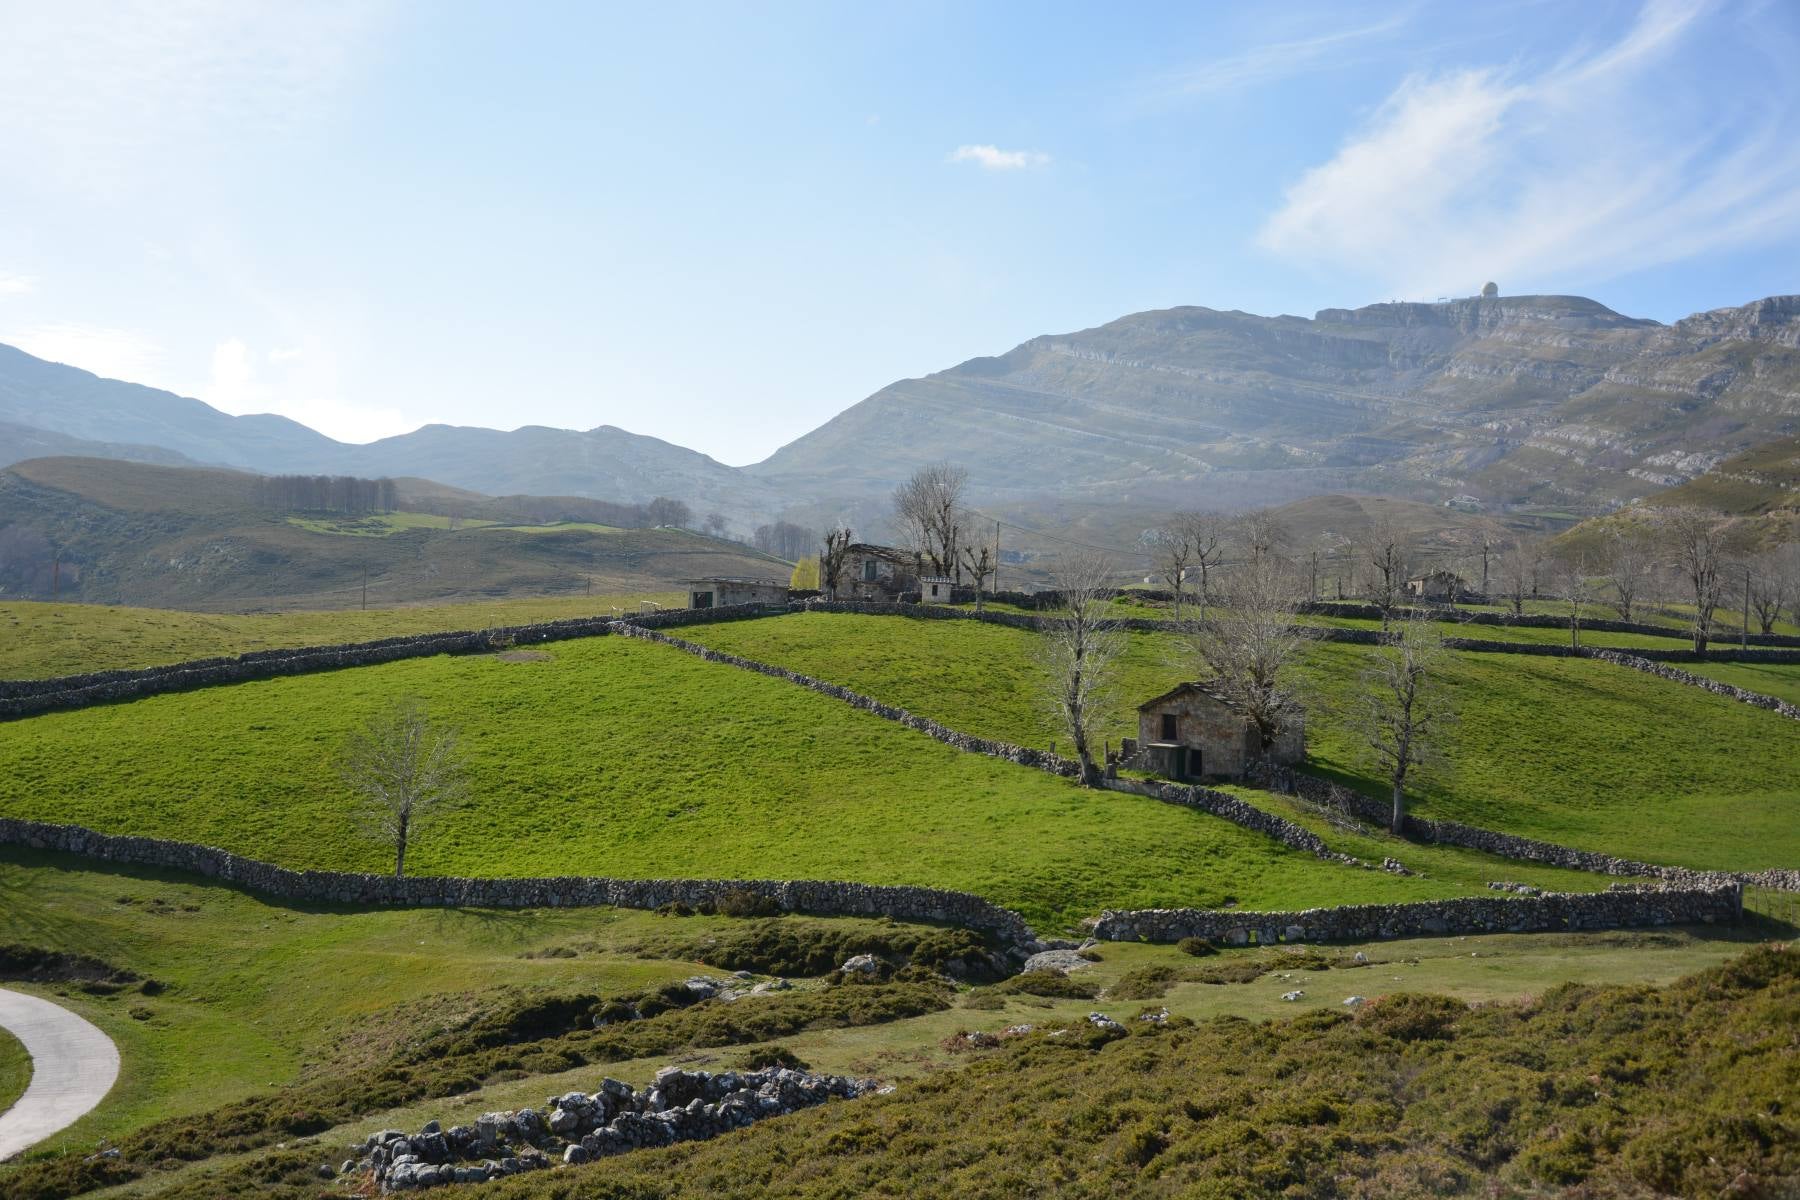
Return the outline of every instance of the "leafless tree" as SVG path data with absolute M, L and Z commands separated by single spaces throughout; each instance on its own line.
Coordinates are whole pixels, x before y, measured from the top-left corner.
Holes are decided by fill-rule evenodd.
M 408 699 L 378 714 L 347 741 L 340 762 L 341 777 L 359 800 L 358 817 L 372 835 L 395 849 L 395 877 L 403 876 L 410 842 L 445 808 L 467 795 L 467 774 L 458 752 L 456 730 L 432 723 L 422 703 Z
M 1501 558 L 1501 574 L 1502 592 L 1516 616 L 1523 615 L 1525 601 L 1538 593 L 1543 555 L 1541 543 L 1535 538 L 1521 536 L 1507 547 Z
M 1365 547 L 1365 556 L 1371 569 L 1370 599 L 1380 610 L 1383 630 L 1388 629 L 1393 613 L 1404 593 L 1407 571 L 1407 549 L 1404 539 L 1389 517 L 1383 517 L 1370 534 Z
M 1712 633 L 1714 615 L 1723 595 L 1724 583 L 1722 572 L 1728 542 L 1728 523 L 1718 514 L 1692 507 L 1678 507 L 1662 510 L 1656 517 L 1661 542 L 1689 590 L 1688 600 L 1693 604 L 1692 643 L 1696 655 L 1704 655 Z
M 1181 621 L 1187 579 L 1197 569 L 1201 577 L 1201 614 L 1203 618 L 1210 571 L 1220 560 L 1223 547 L 1223 521 L 1217 514 L 1193 511 L 1176 512 L 1164 527 L 1155 531 L 1149 540 L 1159 573 L 1172 590 L 1174 597 L 1174 620 Z
M 1757 621 L 1761 634 L 1771 634 L 1790 602 L 1796 600 L 1796 587 L 1800 585 L 1800 546 L 1785 544 L 1758 556 L 1749 566 L 1749 606 Z
M 1249 560 L 1253 562 L 1279 557 L 1289 541 L 1289 532 L 1271 509 L 1261 508 L 1241 514 L 1233 524 L 1232 532 L 1235 540 Z
M 967 483 L 967 470 L 947 463 L 938 463 L 919 468 L 893 495 L 894 518 L 903 535 L 920 554 L 929 561 L 934 573 L 940 576 L 960 578 L 959 547 L 967 516 L 963 508 L 963 497 Z
M 1062 601 L 1048 622 L 1042 644 L 1049 676 L 1051 707 L 1075 747 L 1084 785 L 1094 784 L 1100 776 L 1090 746 L 1115 681 L 1117 661 L 1125 646 L 1125 637 L 1116 619 L 1110 615 L 1110 561 L 1097 551 L 1073 551 L 1060 555 L 1050 573 Z
M 852 538 L 852 531 L 846 526 L 833 526 L 825 535 L 821 552 L 818 559 L 821 588 L 829 598 L 835 600 Z
M 1235 704 L 1255 727 L 1264 757 L 1302 709 L 1293 678 L 1293 669 L 1305 640 L 1296 623 L 1298 590 L 1285 564 L 1267 555 L 1232 573 L 1229 595 L 1211 619 L 1191 637 L 1191 647 L 1208 670 L 1217 689 Z
M 723 514 L 716 512 L 711 512 L 706 516 L 704 524 L 705 531 L 710 535 L 716 537 L 723 537 L 727 529 L 727 521 Z
M 1181 514 L 1179 518 L 1186 526 L 1193 548 L 1192 563 L 1200 573 L 1199 602 L 1199 620 L 1205 621 L 1211 596 L 1212 572 L 1223 561 L 1226 545 L 1227 520 L 1223 515 L 1211 512 L 1198 511 Z
M 1557 580 L 1567 611 L 1572 648 L 1579 648 L 1581 621 L 1585 610 L 1593 601 L 1593 586 L 1586 554 L 1579 552 L 1570 552 L 1557 559 Z
M 1392 788 L 1391 831 L 1403 834 L 1406 815 L 1406 784 L 1410 772 L 1440 762 L 1442 742 L 1456 720 L 1450 700 L 1441 678 L 1450 653 L 1433 623 L 1421 617 L 1399 622 L 1383 645 L 1372 651 L 1362 677 L 1363 688 L 1354 723 L 1375 760 L 1388 775 Z
M 994 548 L 983 541 L 978 551 L 966 546 L 961 549 L 963 564 L 974 578 L 976 595 L 976 609 L 978 613 L 984 611 L 984 581 L 994 575 L 997 565 Z
M 1639 599 L 1645 590 L 1653 564 L 1653 547 L 1645 529 L 1639 521 L 1630 517 L 1622 517 L 1607 529 L 1604 549 L 1606 574 L 1613 591 L 1612 606 L 1622 621 L 1633 621 Z

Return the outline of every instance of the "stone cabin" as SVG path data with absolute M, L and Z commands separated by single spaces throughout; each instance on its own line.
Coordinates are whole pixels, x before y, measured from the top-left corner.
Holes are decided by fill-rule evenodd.
M 1470 593 L 1465 580 L 1452 571 L 1440 569 L 1409 579 L 1406 584 L 1406 590 L 1409 595 L 1420 599 L 1445 603 L 1456 603 Z
M 919 556 L 911 550 L 866 543 L 852 543 L 846 550 L 835 599 L 892 601 L 899 595 L 919 590 L 921 572 Z
M 1139 705 L 1139 738 L 1124 745 L 1125 765 L 1181 781 L 1208 779 L 1241 779 L 1261 756 L 1260 740 L 1253 724 L 1232 701 L 1203 684 L 1190 681 Z M 1305 756 L 1303 719 L 1296 718 L 1273 746 L 1271 757 L 1279 766 L 1299 763 Z
M 779 605 L 788 602 L 788 583 L 779 581 L 720 577 L 686 580 L 689 609 L 702 609 L 747 604 Z
M 919 579 L 919 588 L 922 602 L 946 604 L 952 603 L 954 599 L 955 585 L 953 580 L 940 576 L 928 576 Z

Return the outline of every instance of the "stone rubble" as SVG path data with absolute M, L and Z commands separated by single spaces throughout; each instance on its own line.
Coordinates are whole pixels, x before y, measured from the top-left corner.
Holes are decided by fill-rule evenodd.
M 607 1077 L 593 1094 L 573 1091 L 547 1099 L 543 1113 L 531 1108 L 482 1114 L 474 1123 L 443 1130 L 435 1120 L 413 1135 L 390 1129 L 372 1135 L 356 1149 L 357 1160 L 345 1162 L 344 1174 L 365 1168 L 383 1193 L 485 1181 L 560 1164 L 575 1165 L 642 1148 L 704 1139 L 835 1099 L 852 1099 L 886 1090 L 875 1081 L 775 1068 L 755 1071 L 713 1073 L 672 1067 L 659 1071 L 650 1087 L 641 1091 Z

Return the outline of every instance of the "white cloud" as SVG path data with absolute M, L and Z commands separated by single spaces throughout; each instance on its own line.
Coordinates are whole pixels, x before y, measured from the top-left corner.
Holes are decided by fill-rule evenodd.
M 954 163 L 965 162 L 974 162 L 987 170 L 1018 170 L 1047 166 L 1051 160 L 1050 154 L 1033 150 L 1002 150 L 992 144 L 970 144 L 960 146 L 947 156 L 947 161 Z
M 1258 232 L 1259 245 L 1288 259 L 1360 271 L 1394 295 L 1469 294 L 1487 278 L 1525 283 L 1578 277 L 1588 281 L 1746 244 L 1800 226 L 1800 208 L 1790 199 L 1800 184 L 1800 143 L 1790 132 L 1800 115 L 1800 90 L 1790 78 L 1771 88 L 1745 88 L 1741 107 L 1721 107 L 1716 91 L 1700 102 L 1678 85 L 1684 65 L 1674 54 L 1701 24 L 1694 5 L 1657 1 L 1645 5 L 1632 29 L 1611 47 L 1572 56 L 1537 72 L 1470 68 L 1408 78 L 1330 160 L 1304 173 Z
M 0 272 L 0 297 L 24 295 L 29 294 L 35 290 L 36 282 L 35 277 L 14 273 Z
M 162 370 L 165 356 L 162 347 L 142 332 L 73 323 L 49 323 L 0 334 L 0 340 L 39 358 L 85 369 L 103 377 L 141 383 L 151 382 Z
M 339 397 L 332 356 L 320 346 L 276 348 L 259 357 L 278 370 L 265 374 L 258 369 L 259 356 L 243 339 L 231 338 L 217 344 L 211 354 L 210 376 L 201 398 L 221 410 L 233 414 L 278 413 L 343 442 L 366 442 L 415 429 L 420 425 L 395 408 L 359 405 Z
M 1317 70 L 1322 65 L 1341 67 L 1354 63 L 1348 52 L 1355 46 L 1374 42 L 1410 23 L 1411 13 L 1401 13 L 1375 24 L 1339 30 L 1298 39 L 1271 42 L 1203 63 L 1153 81 L 1147 90 L 1151 98 L 1171 99 L 1236 91 L 1267 84 Z

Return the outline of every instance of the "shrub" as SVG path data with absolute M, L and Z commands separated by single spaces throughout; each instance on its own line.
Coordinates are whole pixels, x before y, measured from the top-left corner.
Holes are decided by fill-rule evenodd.
M 1098 985 L 1052 970 L 1040 970 L 1022 973 L 997 985 L 993 991 L 1005 994 L 1023 994 L 1049 998 L 1092 999 L 1098 995 Z
M 1178 949 L 1185 954 L 1195 957 L 1215 956 L 1218 952 L 1211 942 L 1203 938 L 1190 936 L 1180 939 L 1176 944 Z

